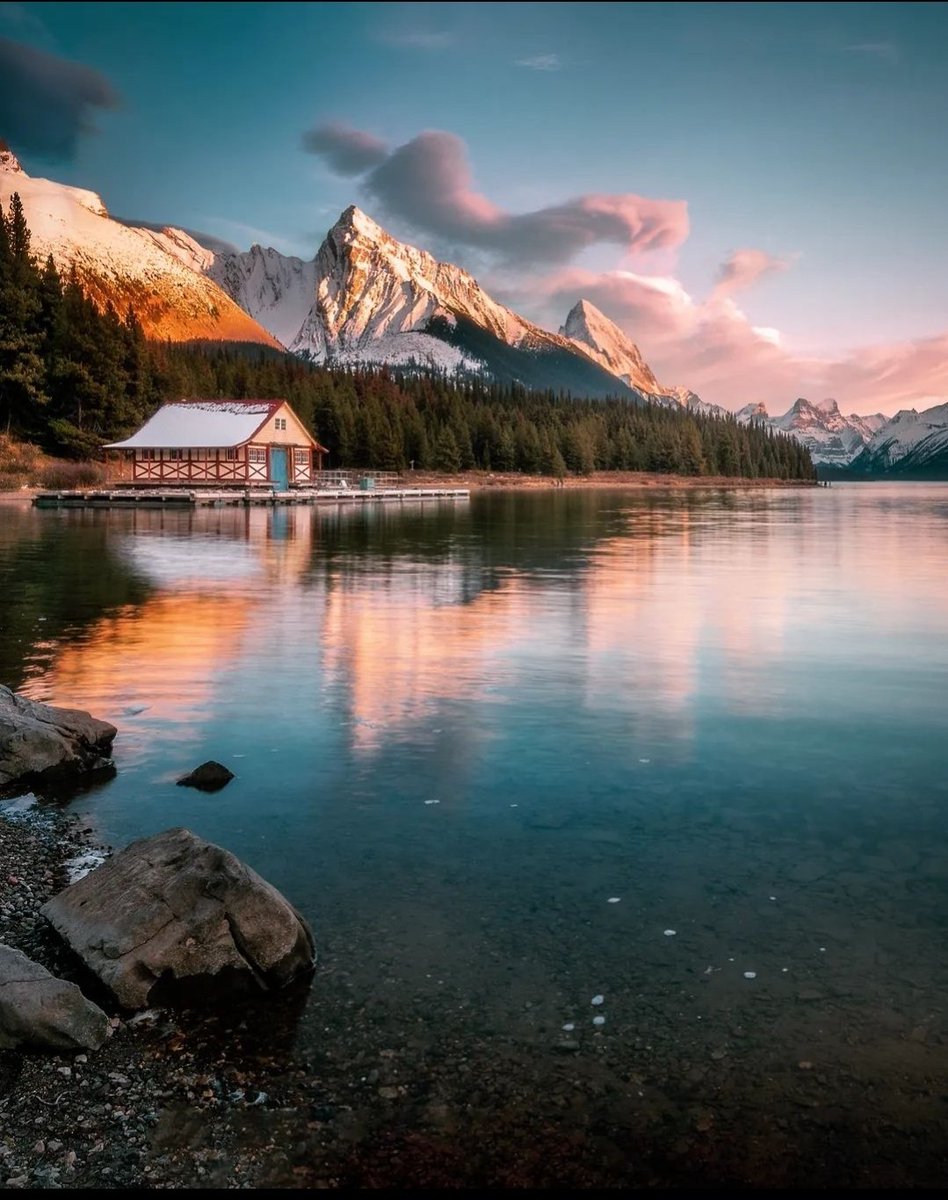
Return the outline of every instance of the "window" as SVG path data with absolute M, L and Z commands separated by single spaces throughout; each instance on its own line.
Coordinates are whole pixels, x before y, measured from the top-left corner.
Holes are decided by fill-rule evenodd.
M 139 455 L 141 461 L 154 461 L 157 456 L 156 450 L 152 448 L 139 450 Z
M 261 447 L 250 447 L 248 450 L 248 459 L 251 464 L 262 465 L 266 465 L 267 454 L 265 449 Z
M 227 448 L 225 452 L 225 459 L 228 461 L 236 461 L 238 457 L 238 453 L 236 448 Z
M 168 449 L 168 458 L 171 460 L 182 460 L 185 456 L 183 449 Z
M 301 467 L 305 467 L 309 465 L 309 453 L 307 450 L 296 448 L 294 454 L 295 460 L 295 464 Z
M 275 420 L 275 428 L 278 430 L 287 430 L 287 422 L 286 418 L 277 417 Z

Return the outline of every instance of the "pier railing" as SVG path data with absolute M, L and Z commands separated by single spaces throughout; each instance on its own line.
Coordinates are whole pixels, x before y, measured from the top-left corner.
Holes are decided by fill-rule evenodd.
M 365 491 L 398 489 L 401 485 L 399 473 L 390 471 L 378 471 L 370 469 L 340 469 L 336 470 L 323 470 L 313 472 L 313 482 L 308 486 L 314 486 L 318 490 L 345 490 L 352 489 Z

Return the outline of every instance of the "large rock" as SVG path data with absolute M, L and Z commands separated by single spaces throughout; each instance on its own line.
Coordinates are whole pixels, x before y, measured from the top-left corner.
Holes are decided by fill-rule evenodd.
M 13 948 L 0 944 L 0 1050 L 28 1047 L 62 1050 L 96 1049 L 105 1041 L 110 1029 L 109 1017 L 86 997 L 75 984 L 55 978 L 44 968 Z
M 109 987 L 121 1004 L 129 1008 L 147 1007 L 154 988 L 158 1001 L 185 981 L 202 983 L 201 996 L 221 989 L 202 986 L 213 979 L 219 986 L 250 982 L 264 989 L 281 986 L 312 967 L 315 959 L 313 936 L 306 922 L 278 891 L 230 853 L 179 827 L 133 843 L 50 901 L 40 911 L 92 971 Z
M 7 793 L 19 786 L 30 786 L 41 779 L 60 776 L 67 777 L 111 765 L 111 745 L 117 731 L 113 725 L 96 719 L 83 711 L 53 707 L 26 699 L 0 684 L 0 793 Z

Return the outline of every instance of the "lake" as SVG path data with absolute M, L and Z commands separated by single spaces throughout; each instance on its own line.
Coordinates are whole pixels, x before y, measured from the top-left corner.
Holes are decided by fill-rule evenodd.
M 170 511 L 40 511 L 6 500 L 0 508 L 0 680 L 36 699 L 83 708 L 118 725 L 115 778 L 72 798 L 72 809 L 113 846 L 179 824 L 233 850 L 284 892 L 313 924 L 321 959 L 310 996 L 283 1031 L 281 1069 L 323 1070 L 366 1123 L 347 1143 L 373 1155 L 392 1117 L 371 1117 L 381 1089 L 406 1097 L 398 1134 L 445 1146 L 490 1145 L 490 1163 L 521 1161 L 498 1130 L 528 1127 L 541 1155 L 587 1164 L 577 1182 L 943 1183 L 946 1164 L 948 837 L 948 485 L 834 485 L 829 489 L 505 492 L 403 507 Z M 175 779 L 209 757 L 227 764 L 238 777 L 215 796 L 175 787 Z M 510 1174 L 454 1174 L 473 1181 L 545 1183 L 539 1162 Z

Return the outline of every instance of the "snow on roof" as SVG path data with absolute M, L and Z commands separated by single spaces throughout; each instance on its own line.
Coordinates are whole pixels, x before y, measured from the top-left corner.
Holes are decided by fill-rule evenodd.
M 137 432 L 126 440 L 108 445 L 105 449 L 121 449 L 142 447 L 155 448 L 224 448 L 238 446 L 249 440 L 271 414 L 285 402 L 279 400 L 247 401 L 225 400 L 221 401 L 188 401 L 166 404 Z

